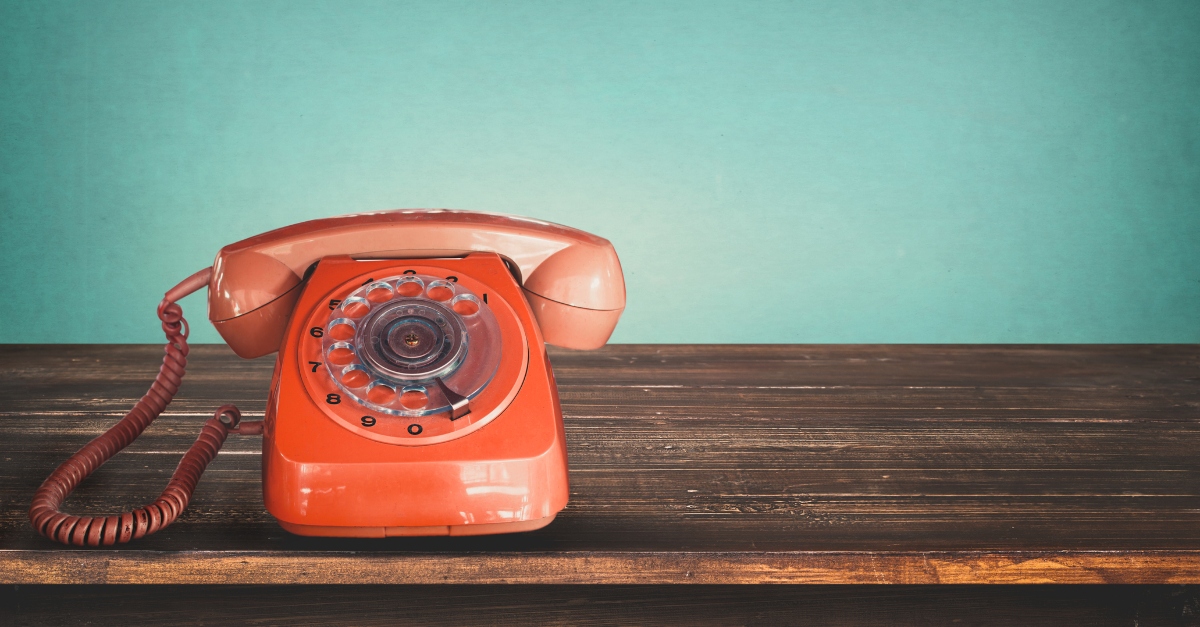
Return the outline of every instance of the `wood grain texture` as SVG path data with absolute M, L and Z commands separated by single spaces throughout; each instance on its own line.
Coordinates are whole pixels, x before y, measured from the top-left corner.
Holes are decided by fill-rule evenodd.
M 0 583 L 220 582 L 267 583 L 710 583 L 791 582 L 850 583 L 1200 583 L 1200 346 L 614 346 L 593 352 L 551 351 L 566 418 L 571 468 L 572 502 L 551 526 L 533 533 L 475 538 L 395 538 L 379 541 L 300 538 L 283 532 L 261 506 L 258 438 L 232 438 L 201 481 L 191 506 L 171 528 L 122 549 L 66 551 L 33 534 L 24 516 L 32 491 L 56 464 L 119 417 L 145 390 L 161 358 L 161 348 L 141 346 L 0 346 Z M 235 402 L 250 416 L 262 414 L 273 361 L 241 361 L 222 346 L 195 347 L 180 396 L 146 434 L 97 473 L 67 502 L 72 511 L 98 513 L 127 508 L 155 497 L 204 420 L 219 403 Z
M 784 625 L 873 626 L 946 625 L 1052 627 L 1080 625 L 1107 627 L 1193 626 L 1200 622 L 1200 588 L 1192 586 L 805 586 L 554 586 L 550 585 L 382 586 L 47 586 L 0 586 L 0 624 L 37 626 L 76 625 L 281 625 L 460 625 Z

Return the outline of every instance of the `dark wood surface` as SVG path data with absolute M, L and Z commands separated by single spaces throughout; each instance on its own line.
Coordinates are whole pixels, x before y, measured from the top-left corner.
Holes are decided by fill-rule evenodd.
M 1200 346 L 678 346 L 616 345 L 593 352 L 551 351 L 565 413 L 571 466 L 572 500 L 556 522 L 534 533 L 473 538 L 398 538 L 378 541 L 299 538 L 282 531 L 261 505 L 259 438 L 232 438 L 202 480 L 190 507 L 173 527 L 118 549 L 67 550 L 39 537 L 28 527 L 25 511 L 35 486 L 64 458 L 120 417 L 142 393 L 157 368 L 162 348 L 146 346 L 0 346 L 0 583 L 701 583 L 800 582 L 833 583 L 1200 583 Z M 125 509 L 155 497 L 203 421 L 220 403 L 235 402 L 251 416 L 262 413 L 273 361 L 236 359 L 224 346 L 194 347 L 181 395 L 144 436 L 99 471 L 67 503 L 72 511 L 96 513 Z
M 429 625 L 481 626 L 486 625 L 701 625 L 946 626 L 1095 627 L 1139 627 L 1200 625 L 1200 586 L 866 586 L 622 586 L 480 585 L 435 586 L 34 586 L 0 586 L 0 624 L 45 627 L 60 625 L 126 626 L 133 625 Z

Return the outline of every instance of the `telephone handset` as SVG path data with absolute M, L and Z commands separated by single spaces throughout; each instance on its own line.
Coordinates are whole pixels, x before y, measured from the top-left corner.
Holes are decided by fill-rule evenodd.
M 568 501 L 565 434 L 554 379 L 543 343 L 578 349 L 597 349 L 608 340 L 626 303 L 623 276 L 616 252 L 607 240 L 570 228 L 527 218 L 449 210 L 401 210 L 321 219 L 282 228 L 223 247 L 212 267 L 198 272 L 167 292 L 158 310 L 167 342 L 164 364 L 149 391 L 122 420 L 58 467 L 39 488 L 30 507 L 30 521 L 40 534 L 63 543 L 96 546 L 127 542 L 166 527 L 184 510 L 201 475 L 229 434 L 263 434 L 263 502 L 285 530 L 302 535 L 366 537 L 413 535 L 474 535 L 533 530 L 549 524 Z M 207 286 L 210 321 L 237 355 L 248 359 L 278 352 L 264 421 L 242 421 L 236 406 L 218 407 L 154 504 L 130 512 L 98 517 L 68 515 L 58 509 L 77 484 L 136 438 L 160 414 L 176 393 L 186 366 L 188 326 L 176 301 Z

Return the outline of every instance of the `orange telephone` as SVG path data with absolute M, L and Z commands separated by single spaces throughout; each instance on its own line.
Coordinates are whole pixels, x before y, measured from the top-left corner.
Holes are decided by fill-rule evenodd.
M 533 530 L 549 524 L 568 501 L 567 463 L 562 420 L 554 379 L 543 342 L 580 350 L 604 346 L 625 306 L 623 274 L 611 242 L 577 230 L 527 218 L 449 210 L 401 210 L 315 220 L 279 229 L 223 247 L 213 264 L 168 291 L 158 309 L 168 341 L 162 369 L 147 395 L 116 425 L 55 469 L 35 494 L 29 516 L 36 531 L 49 538 L 74 545 L 109 545 L 142 537 L 171 523 L 185 509 L 199 477 L 229 434 L 263 434 L 263 491 L 266 508 L 286 530 L 300 535 L 374 537 L 410 535 L 473 535 Z M 93 518 L 62 513 L 59 506 L 83 479 L 133 440 L 158 416 L 175 395 L 186 364 L 188 327 L 176 300 L 207 286 L 210 321 L 237 355 L 248 359 L 278 352 L 264 421 L 242 421 L 236 406 L 222 406 L 206 424 L 159 499 L 140 510 Z

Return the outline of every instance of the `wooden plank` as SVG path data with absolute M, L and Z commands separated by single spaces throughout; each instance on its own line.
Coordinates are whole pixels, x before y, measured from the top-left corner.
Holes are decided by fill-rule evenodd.
M 332 552 L 328 551 L 224 552 L 198 551 L 140 552 L 64 549 L 47 556 L 47 551 L 4 551 L 0 583 L 90 584 L 269 584 L 283 582 L 291 584 L 596 584 L 1063 584 L 1194 583 L 1200 580 L 1200 551 L 1048 552 L 893 552 L 885 551 L 863 552 L 633 552 L 615 551 L 436 553 L 380 551 Z
M 1200 582 L 1200 576 L 1200 353 L 1194 346 L 615 346 L 592 352 L 551 350 L 563 400 L 571 464 L 572 502 L 553 525 L 537 532 L 508 536 L 370 541 L 300 538 L 284 533 L 261 507 L 258 438 L 233 438 L 202 480 L 189 510 L 169 529 L 125 548 L 66 552 L 32 533 L 24 517 L 29 498 L 48 470 L 116 419 L 143 393 L 161 358 L 161 348 L 142 346 L 5 346 L 0 354 L 0 554 L 7 582 L 246 581 L 348 582 L 355 563 L 375 582 L 602 582 L 616 583 L 814 581 L 827 582 Z M 250 415 L 262 414 L 272 360 L 240 361 L 222 346 L 195 346 L 181 396 L 146 434 L 89 480 L 67 504 L 75 511 L 106 512 L 152 500 L 214 406 L 233 400 Z

